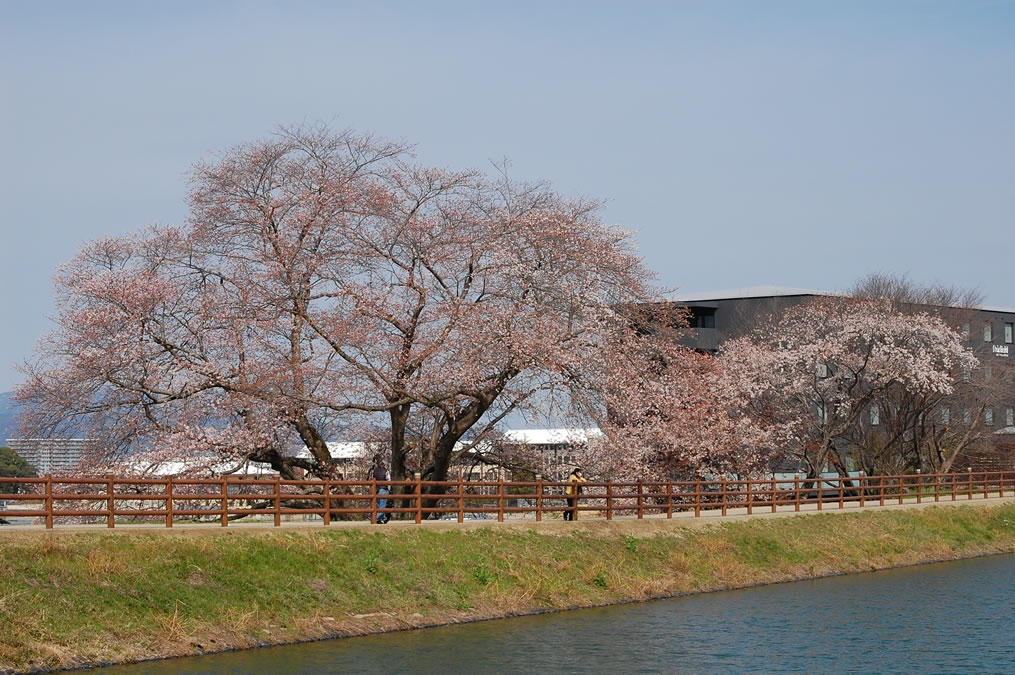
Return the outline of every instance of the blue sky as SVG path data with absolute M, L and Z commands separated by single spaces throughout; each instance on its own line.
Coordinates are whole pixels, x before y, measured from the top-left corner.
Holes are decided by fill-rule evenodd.
M 1012 260 L 1015 242 L 1015 2 L 503 2 L 397 2 L 375 3 L 301 2 L 8 2 L 0 3 L 0 148 L 2 314 L 0 392 L 19 380 L 12 366 L 29 357 L 53 313 L 50 279 L 87 239 L 184 219 L 187 167 L 215 150 L 269 134 L 277 125 L 321 120 L 415 143 L 420 162 L 453 168 L 480 167 L 507 156 L 516 178 L 549 178 L 561 192 L 607 198 L 604 218 L 637 232 L 641 252 L 664 286 L 690 291 L 769 284 L 836 291 L 873 271 L 908 273 L 914 280 L 981 288 L 990 305 L 1015 306 Z

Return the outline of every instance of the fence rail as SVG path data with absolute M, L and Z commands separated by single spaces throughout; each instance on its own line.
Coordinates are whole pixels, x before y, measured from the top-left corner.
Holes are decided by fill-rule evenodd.
M 749 514 L 813 507 L 817 510 L 899 503 L 1015 496 L 1015 471 L 969 472 L 841 477 L 674 481 L 609 481 L 583 483 L 577 500 L 565 493 L 569 483 L 550 481 L 425 481 L 420 478 L 398 481 L 370 481 L 251 479 L 219 478 L 215 479 L 95 477 L 0 478 L 0 502 L 16 503 L 18 507 L 0 511 L 0 516 L 41 518 L 48 529 L 59 523 L 103 522 L 111 529 L 119 522 L 161 522 L 168 528 L 185 519 L 214 519 L 226 528 L 232 520 L 254 516 L 271 516 L 274 526 L 281 526 L 283 516 L 300 515 L 318 517 L 326 527 L 334 520 L 369 520 L 372 524 L 393 517 L 420 522 L 434 517 L 462 521 L 476 517 L 541 519 L 563 515 L 603 518 L 688 515 L 721 514 L 737 509 Z M 21 487 L 22 494 L 2 494 L 10 483 Z

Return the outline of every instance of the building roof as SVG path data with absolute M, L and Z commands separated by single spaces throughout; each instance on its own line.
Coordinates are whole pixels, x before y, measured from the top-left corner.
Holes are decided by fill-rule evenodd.
M 699 292 L 679 293 L 670 299 L 674 302 L 697 302 L 753 298 L 774 297 L 808 296 L 825 297 L 844 297 L 845 293 L 810 289 L 805 289 L 767 285 Z M 1015 308 L 1008 307 L 983 305 L 976 309 L 984 311 L 1008 314 L 1015 314 Z
M 780 296 L 837 296 L 842 294 L 833 292 L 809 289 L 803 289 L 773 286 L 755 286 L 704 292 L 699 292 L 680 294 L 671 299 L 676 302 L 691 302 L 715 300 L 722 300 Z
M 367 456 L 370 449 L 367 443 L 362 441 L 346 442 L 328 441 L 326 444 L 333 459 L 338 460 L 344 460 L 355 459 Z M 304 446 L 296 453 L 296 457 L 305 458 L 311 457 L 309 449 Z
M 176 476 L 199 469 L 209 475 L 225 475 L 236 471 L 240 467 L 239 473 L 246 475 L 273 475 L 277 473 L 267 464 L 255 462 L 240 463 L 236 461 L 226 461 L 216 457 L 202 455 L 189 458 L 168 460 L 154 459 L 141 455 L 133 458 L 123 466 L 139 473 L 157 476 Z
M 509 442 L 533 445 L 542 445 L 576 443 L 584 443 L 593 438 L 601 438 L 604 434 L 599 428 L 557 428 L 555 429 L 528 429 L 510 430 L 504 432 L 504 439 Z
M 980 306 L 979 309 L 985 311 L 1009 314 L 1015 314 L 1015 308 L 1008 308 L 997 306 Z

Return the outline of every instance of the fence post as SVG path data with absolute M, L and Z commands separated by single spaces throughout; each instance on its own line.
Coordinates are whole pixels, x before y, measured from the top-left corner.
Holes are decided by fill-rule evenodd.
M 922 501 L 922 476 L 921 469 L 916 469 L 917 495 L 917 504 L 920 504 Z
M 370 524 L 377 524 L 377 484 L 375 478 L 371 478 L 369 486 L 370 494 Z
M 498 509 L 498 522 L 503 522 L 504 518 L 504 483 L 502 474 L 498 471 L 498 497 L 497 501 Z M 577 507 L 577 500 L 576 502 L 576 509 Z M 577 497 L 577 490 L 576 495 Z
M 862 469 L 859 473 L 859 505 L 861 508 L 864 507 L 865 501 L 865 474 Z
M 114 528 L 115 524 L 115 511 L 114 488 L 114 481 L 112 473 L 106 473 L 107 503 L 107 528 Z
M 608 479 L 606 482 L 606 517 L 607 521 L 612 520 L 612 479 Z
M 330 526 L 331 505 L 330 494 L 330 480 L 326 478 L 324 482 L 323 491 L 323 524 L 326 526 Z
M 985 469 L 984 474 L 984 499 L 988 499 L 988 490 L 989 482 L 988 473 Z
M 637 482 L 637 518 L 642 520 L 643 516 L 643 488 L 642 477 L 638 475 Z
M 421 476 L 421 472 L 415 472 L 414 476 L 415 480 L 415 496 L 416 502 L 415 523 L 420 524 L 422 519 Z
M 45 485 L 46 511 L 46 529 L 52 529 L 54 524 L 53 513 L 52 474 L 46 474 L 45 477 L 46 481 Z
M 879 477 L 879 506 L 884 506 L 885 497 L 885 493 L 884 486 L 885 488 L 884 479 L 884 472 Z
M 540 522 L 542 518 L 543 481 L 543 476 L 537 473 L 535 476 L 536 484 L 536 502 L 535 521 Z
M 701 501 L 701 482 L 700 477 L 696 477 L 695 486 L 695 517 L 700 517 Z
M 771 480 L 771 497 L 772 501 L 771 512 L 774 513 L 777 511 L 778 498 L 777 497 L 777 486 L 774 473 Z
M 972 500 L 973 492 L 972 487 L 973 489 L 972 472 L 972 467 L 967 467 L 968 479 L 968 500 Z
M 725 474 L 721 478 L 721 515 L 726 517 L 727 513 L 727 499 L 728 487 L 727 480 Z
M 794 508 L 795 512 L 800 512 L 800 495 L 799 474 L 795 472 L 794 477 Z
M 169 476 L 167 480 L 166 489 L 166 528 L 172 528 L 174 518 L 173 513 L 174 509 L 173 500 L 173 477 Z
M 274 527 L 281 527 L 281 478 L 280 474 L 275 476 L 274 483 L 274 492 L 273 497 L 274 505 Z
M 844 508 L 844 479 L 841 475 L 838 476 L 839 498 L 839 508 L 840 510 Z
M 221 482 L 221 527 L 228 527 L 228 479 L 222 477 Z
M 667 518 L 670 519 L 672 518 L 673 508 L 673 482 L 671 478 L 668 478 L 667 483 Z
M 752 515 L 752 503 L 753 499 L 752 488 L 752 481 L 749 476 L 746 482 L 747 515 Z
M 462 472 L 460 469 L 457 490 L 457 505 L 458 509 L 457 514 L 457 519 L 460 524 L 464 521 L 464 485 Z

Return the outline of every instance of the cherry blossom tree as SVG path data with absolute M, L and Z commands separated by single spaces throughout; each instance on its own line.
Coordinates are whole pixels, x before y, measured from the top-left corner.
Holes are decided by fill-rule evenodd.
M 914 392 L 900 388 L 886 389 L 872 404 L 878 424 L 856 425 L 848 438 L 854 457 L 867 472 L 897 473 L 909 468 L 919 468 L 926 472 L 947 472 L 967 452 L 987 446 L 993 430 L 985 421 L 985 411 L 1010 398 L 1013 371 L 1009 363 L 979 363 L 976 368 L 962 372 L 951 392 L 932 391 Z M 895 311 L 905 314 L 930 314 L 941 319 L 968 340 L 971 325 L 975 323 L 984 296 L 981 291 L 934 284 L 920 284 L 903 275 L 871 274 L 858 281 L 849 292 L 850 297 L 887 300 Z
M 987 402 L 997 398 L 988 382 L 958 382 L 951 393 L 933 392 L 908 392 L 900 388 L 888 389 L 874 399 L 871 405 L 871 417 L 863 424 L 855 425 L 842 437 L 857 465 L 871 475 L 878 473 L 897 474 L 916 467 L 926 473 L 948 473 L 956 462 L 970 452 L 985 449 L 994 428 L 986 424 L 985 411 L 989 406 Z
M 109 458 L 142 450 L 163 455 L 268 462 L 286 477 L 336 475 L 325 439 L 338 435 L 363 437 L 383 430 L 390 448 L 393 477 L 401 479 L 417 468 L 427 480 L 444 480 L 453 461 L 512 411 L 532 405 L 589 413 L 597 403 L 600 419 L 607 403 L 606 383 L 618 392 L 636 355 L 622 356 L 638 331 L 624 310 L 657 299 L 628 233 L 600 222 L 595 201 L 563 198 L 544 183 L 519 183 L 506 176 L 432 169 L 414 163 L 406 146 L 347 131 L 310 127 L 283 130 L 271 138 L 231 149 L 192 170 L 189 219 L 184 225 L 151 227 L 135 234 L 91 242 L 57 275 L 58 327 L 42 344 L 15 395 L 28 406 L 26 433 L 53 434 L 69 423 L 84 425 Z M 304 445 L 311 456 L 296 456 Z
M 599 441 L 590 443 L 583 461 L 598 475 L 619 478 L 674 479 L 742 477 L 765 473 L 777 444 L 769 429 L 748 414 L 751 402 L 734 373 L 727 370 L 726 362 L 678 345 L 678 339 L 685 324 L 685 310 L 664 303 L 628 308 L 630 322 L 641 330 L 611 334 L 610 339 L 617 341 L 602 352 L 609 361 L 593 365 L 592 376 L 604 385 L 575 392 L 574 400 L 582 402 L 605 434 Z
M 752 335 L 725 343 L 720 358 L 729 374 L 740 381 L 738 387 L 750 400 L 749 413 L 784 445 L 785 451 L 806 466 L 808 478 L 818 477 L 829 463 L 845 474 L 843 455 L 855 430 L 867 424 L 879 401 L 902 393 L 915 397 L 936 397 L 951 394 L 961 373 L 975 367 L 978 359 L 964 346 L 960 335 L 939 318 L 923 313 L 900 314 L 885 300 L 869 300 L 826 298 L 786 310 L 778 320 L 757 329 Z

